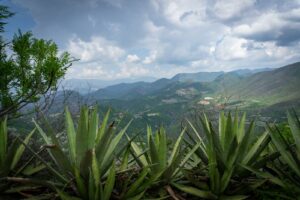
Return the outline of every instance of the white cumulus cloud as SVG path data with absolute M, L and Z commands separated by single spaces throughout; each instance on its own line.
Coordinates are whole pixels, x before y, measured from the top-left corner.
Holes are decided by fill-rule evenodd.
M 97 37 L 91 37 L 90 41 L 85 41 L 80 38 L 76 37 L 71 38 L 68 43 L 67 49 L 71 54 L 85 62 L 87 62 L 99 59 L 106 59 L 117 60 L 121 58 L 125 53 L 125 51 L 121 48 L 115 45 L 111 42 L 100 36 L 95 36 Z
M 127 57 L 127 62 L 134 63 L 132 62 L 137 62 L 141 59 L 135 54 L 131 55 L 133 54 L 129 54 Z

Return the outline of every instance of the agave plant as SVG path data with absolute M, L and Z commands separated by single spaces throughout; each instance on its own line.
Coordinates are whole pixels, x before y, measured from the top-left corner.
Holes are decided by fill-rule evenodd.
M 148 168 L 139 169 L 133 168 L 126 171 L 129 172 L 124 175 L 124 172 L 120 173 L 117 177 L 118 181 L 117 181 L 115 189 L 117 193 L 115 197 L 120 200 L 138 200 L 144 197 L 147 191 L 155 182 L 157 178 L 157 177 L 150 176 L 149 172 L 150 172 Z
M 30 140 L 35 131 L 35 130 L 31 131 L 22 142 L 17 136 L 10 144 L 8 138 L 7 119 L 2 120 L 0 123 L 0 192 L 9 188 L 9 184 L 5 181 L 8 179 L 8 176 L 12 177 L 16 176 L 25 175 L 31 175 L 38 172 L 44 168 L 44 165 L 39 165 L 35 166 L 33 163 L 29 162 L 21 163 L 20 161 L 23 155 L 25 150 L 25 146 Z M 30 158 L 29 161 L 33 161 Z M 12 178 L 9 179 L 12 180 Z
M 300 199 L 300 122 L 295 110 L 287 111 L 288 122 L 291 133 L 295 143 L 290 143 L 284 136 L 282 131 L 275 125 L 268 125 L 268 129 L 272 140 L 272 143 L 277 151 L 280 153 L 281 157 L 276 160 L 269 166 L 268 170 L 263 172 L 248 168 L 251 171 L 255 172 L 256 174 L 269 180 L 275 184 L 281 186 L 291 198 L 289 199 Z
M 218 131 L 215 130 L 211 121 L 209 121 L 206 115 L 200 118 L 204 137 L 201 136 L 199 128 L 197 129 L 189 120 L 188 122 L 194 134 L 187 132 L 190 139 L 185 141 L 191 148 L 199 143 L 199 148 L 195 151 L 196 157 L 189 163 L 193 166 L 191 170 L 188 169 L 184 170 L 187 178 L 194 186 L 183 185 L 176 183 L 172 185 L 183 191 L 202 198 L 213 199 L 226 199 L 230 194 L 229 198 L 240 199 L 244 199 L 248 196 L 242 195 L 238 195 L 239 191 L 245 193 L 245 185 L 249 188 L 257 187 L 265 181 L 263 180 L 259 180 L 251 181 L 247 179 L 247 170 L 242 166 L 250 166 L 257 169 L 265 165 L 269 157 L 263 157 L 262 154 L 267 147 L 271 137 L 266 132 L 256 137 L 254 130 L 255 125 L 253 120 L 247 129 L 245 128 L 246 118 L 245 112 L 240 120 L 237 111 L 233 118 L 229 112 L 227 118 L 223 112 L 220 113 Z M 246 184 L 241 184 L 242 179 Z
M 185 164 L 198 147 L 197 145 L 191 149 L 188 153 L 182 147 L 181 142 L 185 133 L 185 129 L 182 130 L 172 149 L 170 149 L 167 140 L 167 135 L 165 129 L 162 127 L 153 134 L 151 127 L 147 126 L 147 140 L 146 145 L 144 141 L 136 142 L 132 141 L 130 151 L 140 168 L 145 169 L 144 174 L 148 179 L 148 189 L 151 185 L 157 184 L 161 187 L 162 186 L 166 186 L 168 193 L 173 193 L 171 188 L 169 184 L 174 181 L 180 178 L 182 174 L 180 170 Z
M 77 128 L 75 128 L 70 112 L 67 108 L 65 116 L 66 120 L 67 146 L 62 145 L 56 136 L 52 128 L 48 126 L 47 131 L 43 131 L 41 127 L 35 122 L 38 131 L 48 147 L 48 151 L 56 167 L 54 167 L 47 165 L 48 169 L 54 174 L 57 179 L 74 189 L 74 194 L 82 199 L 96 199 L 107 200 L 111 197 L 115 181 L 116 168 L 115 165 L 115 160 L 122 152 L 126 146 L 125 144 L 123 149 L 118 147 L 120 140 L 125 133 L 130 123 L 130 122 L 121 130 L 117 133 L 113 123 L 108 126 L 108 120 L 110 111 L 107 112 L 100 126 L 99 125 L 99 117 L 96 109 L 89 110 L 86 106 L 81 109 L 80 117 Z M 70 196 L 61 189 L 56 190 L 62 199 L 68 199 Z

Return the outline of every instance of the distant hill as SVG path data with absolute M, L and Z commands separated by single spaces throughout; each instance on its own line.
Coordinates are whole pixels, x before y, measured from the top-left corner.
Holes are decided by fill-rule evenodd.
M 282 101 L 285 101 L 300 98 L 300 92 L 299 88 L 300 84 L 300 62 L 292 64 L 270 71 L 265 71 L 257 73 L 240 80 L 238 83 L 232 84 L 229 83 L 235 81 L 229 80 L 226 81 L 228 85 L 230 85 L 230 90 L 233 95 L 236 94 L 244 98 L 255 98 L 266 101 L 270 103 L 278 103 Z
M 238 81 L 244 77 L 249 76 L 259 71 L 270 70 L 268 69 L 252 70 L 246 69 L 248 70 L 238 70 L 226 73 L 221 71 L 222 72 L 209 72 L 187 73 L 181 73 L 176 75 L 170 79 L 163 78 L 153 82 L 145 82 L 143 81 L 131 83 L 122 83 L 106 87 L 98 90 L 91 94 L 97 99 L 113 99 L 128 100 L 137 98 L 141 98 L 149 95 L 153 95 L 154 93 L 163 94 L 163 90 L 173 87 L 174 84 L 178 85 L 188 83 L 197 83 L 195 82 L 204 83 L 213 83 L 212 86 L 218 88 L 223 82 L 226 84 L 230 83 L 231 84 L 235 83 L 235 81 Z
M 106 87 L 106 88 L 98 90 L 91 95 L 98 99 L 127 99 L 127 98 L 139 96 L 143 94 L 144 93 L 144 89 L 146 89 L 150 83 L 142 82 L 137 82 L 133 83 L 122 83 Z
M 156 81 L 150 83 L 144 82 L 128 83 L 124 83 L 106 87 L 97 91 L 92 94 L 99 99 L 122 99 L 126 100 L 154 94 L 155 93 L 162 93 L 164 92 L 159 90 L 164 90 L 169 87 L 173 87 L 173 85 L 189 83 L 200 82 L 208 82 L 208 80 L 212 81 L 219 75 L 223 74 L 223 72 L 213 72 L 213 75 L 209 72 L 200 72 L 202 73 L 188 74 L 179 74 L 170 79 L 163 78 Z M 197 77 L 197 74 L 201 74 L 200 77 Z M 204 74 L 205 74 L 210 78 L 206 78 Z
M 156 80 L 156 78 L 152 77 L 131 78 L 124 79 L 108 80 L 107 80 L 102 80 L 100 76 L 99 79 L 64 79 L 60 85 L 59 90 L 73 90 L 78 92 L 82 94 L 85 94 L 93 92 L 102 88 L 122 83 L 133 83 L 141 81 L 148 82 L 152 82 Z
M 257 69 L 240 69 L 229 72 L 230 73 L 234 73 L 240 76 L 247 77 L 245 76 L 250 76 L 254 74 L 259 72 L 270 71 L 275 70 L 272 68 L 261 68 Z
M 286 109 L 299 105 L 300 99 L 299 84 L 300 86 L 300 63 L 295 63 L 290 65 L 275 69 L 269 69 L 267 68 L 255 70 L 237 70 L 229 72 L 207 72 L 179 74 L 170 79 L 163 78 L 150 83 L 142 82 L 119 84 L 111 86 L 98 90 L 91 94 L 94 99 L 102 104 L 111 106 L 120 111 L 131 114 L 139 123 L 155 124 L 163 123 L 168 126 L 180 120 L 189 113 L 193 113 L 197 110 L 213 110 L 221 108 L 225 105 L 227 109 L 233 109 L 238 108 L 242 110 L 246 110 L 249 114 L 255 116 L 260 113 L 264 115 L 281 117 Z M 285 109 L 279 108 L 281 105 Z
M 200 113 L 204 111 L 209 113 L 212 116 L 217 116 L 220 109 L 233 110 L 237 108 L 241 111 L 246 111 L 249 117 L 257 119 L 263 127 L 265 121 L 284 120 L 286 110 L 294 107 L 299 113 L 300 109 L 300 94 L 299 90 L 300 80 L 300 63 L 296 63 L 272 70 L 268 69 L 254 70 L 237 70 L 229 72 L 214 72 L 210 73 L 206 72 L 191 74 L 179 74 L 170 79 L 164 78 L 151 82 L 146 82 L 142 81 L 130 83 L 121 83 L 113 85 L 91 92 L 85 94 L 71 90 L 58 91 L 51 108 L 47 112 L 52 120 L 63 116 L 61 114 L 66 104 L 73 113 L 77 113 L 81 105 L 100 105 L 99 113 L 103 115 L 109 107 L 112 109 L 111 120 L 120 120 L 124 122 L 134 119 L 129 132 L 142 130 L 147 125 L 157 128 L 163 124 L 172 134 L 173 130 L 178 130 L 186 118 L 193 119 Z M 205 74 L 209 77 L 205 79 Z M 125 120 L 121 120 L 124 116 Z M 31 121 L 28 117 L 27 121 Z
M 268 69 L 252 70 L 237 70 L 229 72 L 213 72 L 212 73 L 205 72 L 190 74 L 179 74 L 170 79 L 163 78 L 152 82 L 146 82 L 142 81 L 131 83 L 122 83 L 106 87 L 84 95 L 77 92 L 67 91 L 67 93 L 59 92 L 50 113 L 57 113 L 63 109 L 66 103 L 74 110 L 85 104 L 90 105 L 97 103 L 104 111 L 109 107 L 113 108 L 114 112 L 113 117 L 125 116 L 133 120 L 132 128 L 137 129 L 145 127 L 148 124 L 154 127 L 162 124 L 168 127 L 175 128 L 175 126 L 180 126 L 180 122 L 186 117 L 202 111 L 217 113 L 218 109 L 225 109 L 230 110 L 238 108 L 244 111 L 255 118 L 260 117 L 265 117 L 263 120 L 271 118 L 281 119 L 287 109 L 294 107 L 300 111 L 300 94 L 299 90 L 300 80 L 300 63 L 296 63 L 272 70 Z M 204 78 L 205 73 L 209 78 Z M 67 102 L 64 100 L 67 95 Z
M 184 82 L 209 82 L 213 81 L 219 76 L 225 73 L 221 71 L 222 72 L 207 72 L 189 73 L 181 73 L 174 76 L 171 80 L 175 81 Z
M 171 80 L 175 81 L 184 82 L 211 82 L 215 80 L 219 77 L 226 74 L 235 74 L 239 76 L 244 77 L 252 75 L 256 73 L 266 71 L 270 71 L 274 69 L 268 68 L 261 68 L 259 69 L 241 69 L 235 70 L 228 72 L 227 73 L 222 71 L 216 72 L 207 72 L 187 73 L 180 73 L 174 76 Z

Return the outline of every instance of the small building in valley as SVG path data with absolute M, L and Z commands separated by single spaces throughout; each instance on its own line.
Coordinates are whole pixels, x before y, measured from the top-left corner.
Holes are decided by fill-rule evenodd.
M 209 105 L 211 103 L 209 101 L 205 100 L 201 100 L 196 104 L 205 105 Z

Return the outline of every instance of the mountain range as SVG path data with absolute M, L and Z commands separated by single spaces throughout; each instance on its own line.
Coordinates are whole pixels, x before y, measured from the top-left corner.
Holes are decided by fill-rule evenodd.
M 127 83 L 132 83 L 137 82 L 142 80 L 146 82 L 152 82 L 156 80 L 156 78 L 152 77 L 141 77 L 137 78 L 128 78 L 112 80 L 92 79 L 75 79 L 77 78 L 69 79 L 64 79 L 59 86 L 59 90 L 71 90 L 76 91 L 82 94 L 86 94 L 106 87 L 120 83 L 126 82 Z
M 142 81 L 131 83 L 122 83 L 106 87 L 98 90 L 91 94 L 97 99 L 130 99 L 150 95 L 162 89 L 166 89 L 168 86 L 172 87 L 172 84 L 178 84 L 182 83 L 184 86 L 188 83 L 209 83 L 219 79 L 222 77 L 232 76 L 240 78 L 247 77 L 259 72 L 266 71 L 271 71 L 271 68 L 264 68 L 262 69 L 251 70 L 249 69 L 237 70 L 226 73 L 222 71 L 218 72 L 209 72 L 187 73 L 181 73 L 176 75 L 170 79 L 165 78 L 159 79 L 153 82 L 146 82 Z
M 162 124 L 168 127 L 178 126 L 178 122 L 186 116 L 199 111 L 218 111 L 223 109 L 230 110 L 237 109 L 247 111 L 249 115 L 261 117 L 264 119 L 281 119 L 285 114 L 285 110 L 293 107 L 300 111 L 300 62 L 274 69 L 267 68 L 256 70 L 237 70 L 229 72 L 212 72 L 184 73 L 178 74 L 169 79 L 165 78 L 160 79 L 150 82 L 141 81 L 130 83 L 121 83 L 109 86 L 87 93 L 84 92 L 73 94 L 71 101 L 74 102 L 75 96 L 82 99 L 89 104 L 97 103 L 105 107 L 112 107 L 116 116 L 126 116 L 133 119 L 136 127 L 144 127 L 146 123 L 155 126 Z
M 76 91 L 84 95 L 110 86 L 114 86 L 113 88 L 119 87 L 127 87 L 132 88 L 131 84 L 138 84 L 151 83 L 157 81 L 159 85 L 160 83 L 167 79 L 159 79 L 152 77 L 140 77 L 138 78 L 128 78 L 112 80 L 92 79 L 64 79 L 59 86 L 59 90 L 71 90 Z M 169 79 L 173 81 L 186 82 L 210 82 L 214 80 L 219 76 L 226 73 L 222 71 L 217 72 L 209 72 L 187 73 L 182 73 L 176 74 L 173 78 Z M 241 76 L 248 76 L 255 73 L 262 71 L 266 71 L 273 70 L 270 68 L 263 68 L 257 69 L 252 70 L 248 69 L 241 69 L 230 72 L 235 73 Z

